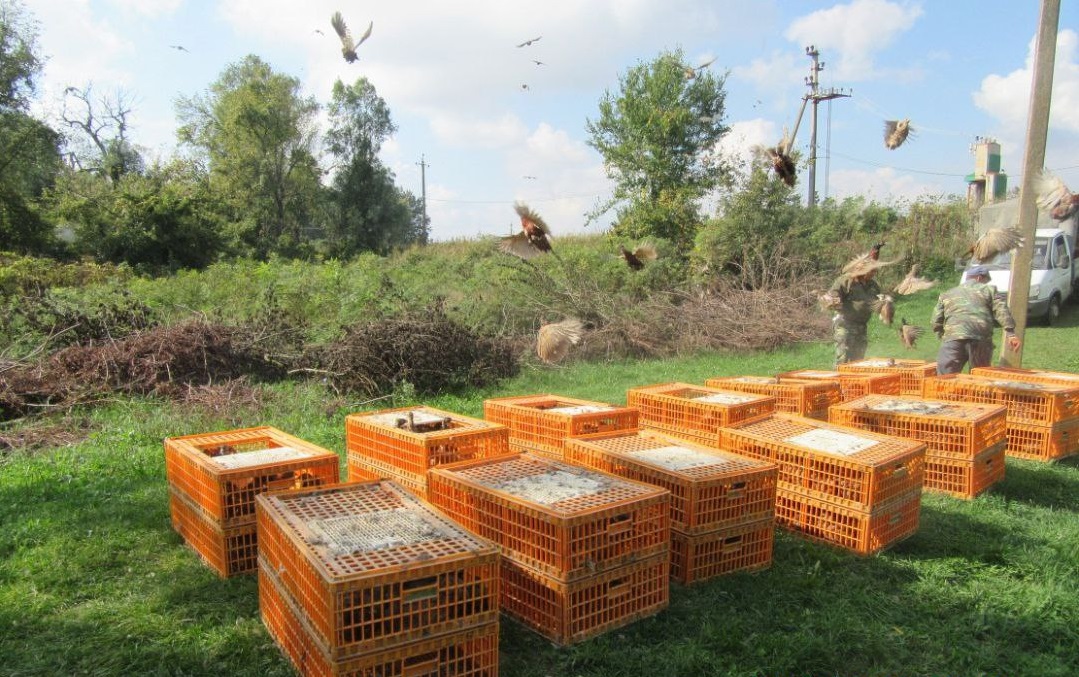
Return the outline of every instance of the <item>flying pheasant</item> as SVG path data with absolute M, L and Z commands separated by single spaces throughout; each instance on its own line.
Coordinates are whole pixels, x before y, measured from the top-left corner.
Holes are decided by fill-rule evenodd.
M 557 323 L 545 324 L 540 327 L 537 337 L 537 355 L 545 362 L 551 364 L 561 361 L 568 353 L 571 347 L 579 343 L 583 330 L 582 322 L 574 318 L 569 318 Z
M 853 277 L 858 277 L 866 275 L 877 270 L 882 267 L 896 263 L 896 261 L 879 261 L 879 248 L 875 247 L 870 252 L 856 256 L 843 267 L 842 272 Z
M 909 118 L 901 120 L 885 120 L 884 143 L 888 149 L 895 149 L 902 145 L 907 139 L 909 134 L 913 131 Z
M 620 254 L 631 269 L 635 271 L 638 271 L 644 268 L 645 262 L 654 261 L 658 256 L 656 248 L 650 243 L 642 243 L 632 251 L 627 250 L 623 245 L 619 245 Z
M 904 278 L 894 289 L 895 294 L 907 295 L 928 289 L 934 286 L 936 282 L 916 276 L 920 268 L 919 264 L 913 264 L 910 270 Z
M 1039 208 L 1049 212 L 1052 218 L 1059 221 L 1065 220 L 1074 214 L 1079 208 L 1079 194 L 1072 193 L 1062 181 L 1047 170 L 1042 169 L 1035 181 L 1035 190 Z
M 887 244 L 884 242 L 879 242 L 874 244 L 869 253 L 870 258 L 873 260 L 879 260 L 880 251 L 882 247 Z
M 920 337 L 924 330 L 920 327 L 909 324 L 904 317 L 901 321 L 901 326 L 897 329 L 902 343 L 908 349 L 912 349 L 916 347 L 916 340 Z
M 521 219 L 522 232 L 509 237 L 503 238 L 499 246 L 500 250 L 527 260 L 548 252 L 553 253 L 550 241 L 550 233 L 548 227 L 542 218 L 524 203 L 515 203 L 515 210 Z
M 542 39 L 542 36 L 538 36 L 538 37 L 527 40 L 521 43 L 516 45 L 517 48 L 520 48 L 532 45 L 534 43 Z
M 1000 254 L 1022 247 L 1024 239 L 1016 228 L 994 228 L 986 231 L 970 248 L 967 252 L 975 262 L 985 262 L 990 261 Z
M 716 61 L 716 57 L 700 65 L 695 68 L 687 66 L 683 67 L 684 71 L 685 79 L 691 80 L 697 77 L 699 73 Z
M 877 299 L 873 305 L 873 310 L 878 313 L 880 320 L 886 325 L 891 326 L 894 318 L 894 300 L 892 296 L 884 294 L 878 294 Z
M 338 11 L 331 16 L 331 24 L 340 39 L 342 43 L 342 55 L 349 64 L 359 60 L 355 50 L 365 41 L 370 37 L 373 27 L 372 21 L 358 41 L 354 42 L 350 31 L 344 21 L 341 13 Z

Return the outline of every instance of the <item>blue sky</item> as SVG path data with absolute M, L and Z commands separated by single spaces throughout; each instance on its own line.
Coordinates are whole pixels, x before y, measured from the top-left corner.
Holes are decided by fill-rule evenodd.
M 974 170 L 970 146 L 976 135 L 999 139 L 1011 187 L 1020 181 L 1030 85 L 1030 62 L 1040 3 L 1030 0 L 850 0 L 846 2 L 714 0 L 550 0 L 541 4 L 487 0 L 374 0 L 364 3 L 279 0 L 21 0 L 39 24 L 39 52 L 48 60 L 39 91 L 41 113 L 56 119 L 64 86 L 92 84 L 98 95 L 121 90 L 134 97 L 133 138 L 155 158 L 175 153 L 175 99 L 204 91 L 229 64 L 253 53 L 301 81 L 305 92 L 325 103 L 335 80 L 367 77 L 386 101 L 399 130 L 381 153 L 402 187 L 420 194 L 420 157 L 427 161 L 427 197 L 433 237 L 438 240 L 514 232 L 513 201 L 525 200 L 545 217 L 555 233 L 602 232 L 613 219 L 613 213 L 586 227 L 584 213 L 611 191 L 599 155 L 587 145 L 586 119 L 597 117 L 598 102 L 628 69 L 667 50 L 682 49 L 694 65 L 716 58 L 712 70 L 727 74 L 727 123 L 733 127 L 720 150 L 740 158 L 751 145 L 778 143 L 785 125 L 793 128 L 810 63 L 804 46 L 815 44 L 825 62 L 821 85 L 850 88 L 854 96 L 819 107 L 817 191 L 837 198 L 858 194 L 883 202 L 966 192 L 963 176 Z M 1079 3 L 1063 1 L 1046 165 L 1075 189 L 1079 181 Z M 328 22 L 333 10 L 340 10 L 356 36 L 373 20 L 373 36 L 358 49 L 360 61 L 347 65 Z M 916 135 L 897 151 L 884 148 L 881 129 L 886 118 L 910 118 Z M 808 111 L 794 143 L 806 156 L 809 138 Z M 516 44 L 543 36 L 527 48 Z

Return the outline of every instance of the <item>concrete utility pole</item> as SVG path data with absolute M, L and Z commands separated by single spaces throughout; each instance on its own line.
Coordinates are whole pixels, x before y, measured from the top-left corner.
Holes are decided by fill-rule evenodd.
M 808 176 L 808 187 L 807 204 L 812 208 L 816 203 L 816 162 L 818 111 L 818 104 L 822 101 L 826 101 L 843 97 L 851 97 L 850 93 L 841 89 L 831 88 L 824 90 L 819 90 L 819 72 L 825 68 L 825 62 L 819 60 L 819 53 L 813 44 L 805 48 L 806 53 L 812 60 L 809 76 L 805 78 L 805 83 L 811 90 L 803 97 L 803 111 L 805 102 L 812 101 L 810 149 Z
M 425 178 L 425 170 L 427 165 L 425 162 L 425 156 L 421 153 L 421 162 L 416 163 L 421 169 L 421 194 L 423 225 L 426 229 L 427 223 L 426 199 Z
M 1025 239 L 1024 244 L 1013 256 L 1008 300 L 1009 308 L 1016 322 L 1016 334 L 1024 344 L 1033 247 L 1037 220 L 1037 207 L 1034 186 L 1036 175 L 1043 170 L 1054 72 L 1055 51 L 1059 19 L 1060 0 L 1042 0 L 1031 91 L 1023 173 L 1019 203 L 1019 229 Z M 1023 345 L 1018 351 L 1010 350 L 1005 341 L 1000 360 L 1006 366 L 1021 367 Z

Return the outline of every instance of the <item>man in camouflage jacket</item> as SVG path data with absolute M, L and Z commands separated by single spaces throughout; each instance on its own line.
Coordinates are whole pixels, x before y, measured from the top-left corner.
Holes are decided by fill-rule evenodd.
M 992 357 L 994 325 L 998 325 L 1004 328 L 1009 346 L 1017 351 L 1021 343 L 1014 333 L 1015 323 L 1002 295 L 991 284 L 988 269 L 982 265 L 975 265 L 966 272 L 966 283 L 951 289 L 940 295 L 931 322 L 933 331 L 943 340 L 937 359 L 937 374 L 960 373 L 969 360 L 971 367 L 990 366 Z
M 874 312 L 873 305 L 881 291 L 879 284 L 875 281 L 876 267 L 871 267 L 863 273 L 858 269 L 840 275 L 833 283 L 826 296 L 826 305 L 836 313 L 833 318 L 833 336 L 835 343 L 835 361 L 836 365 L 850 361 L 856 361 L 864 358 L 868 344 L 867 325 Z

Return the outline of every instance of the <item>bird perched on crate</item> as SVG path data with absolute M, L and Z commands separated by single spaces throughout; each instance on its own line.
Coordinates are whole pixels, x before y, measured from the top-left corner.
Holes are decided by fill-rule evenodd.
M 919 264 L 913 264 L 910 270 L 904 278 L 893 290 L 896 294 L 907 295 L 933 287 L 936 282 L 916 276 L 920 268 Z
M 619 244 L 620 254 L 630 268 L 635 271 L 643 269 L 646 262 L 655 261 L 658 257 L 658 253 L 654 245 L 650 243 L 642 243 L 631 251 L 627 250 L 623 245 Z
M 913 130 L 910 124 L 909 118 L 900 120 L 886 120 L 884 130 L 884 144 L 889 149 L 896 149 L 904 143 Z
M 560 322 L 545 324 L 540 327 L 537 337 L 537 355 L 545 362 L 551 364 L 559 362 L 566 357 L 571 347 L 580 343 L 583 331 L 583 325 L 580 320 L 573 318 L 568 318 Z
M 878 313 L 880 320 L 886 325 L 891 326 L 894 318 L 894 300 L 892 296 L 884 294 L 878 294 L 877 299 L 873 305 L 873 310 Z
M 973 261 L 981 263 L 990 261 L 1002 253 L 1011 251 L 1023 245 L 1024 239 L 1016 228 L 993 228 L 988 230 L 980 237 L 974 243 L 967 252 Z
M 553 253 L 550 241 L 550 231 L 544 220 L 535 212 L 525 204 L 518 202 L 515 206 L 515 210 L 520 217 L 522 232 L 515 235 L 503 238 L 499 246 L 500 250 L 527 260 L 544 253 Z
M 1079 208 L 1079 194 L 1072 193 L 1062 181 L 1047 170 L 1043 169 L 1035 179 L 1035 190 L 1039 208 L 1049 212 L 1051 217 L 1056 220 L 1062 221 L 1073 215 Z
M 370 37 L 373 27 L 373 20 L 369 25 L 359 40 L 354 42 L 350 31 L 344 21 L 340 11 L 335 11 L 331 18 L 331 24 L 341 41 L 342 45 L 342 54 L 345 60 L 349 63 L 353 63 L 358 60 L 356 49 L 365 41 Z
M 902 318 L 900 326 L 897 331 L 904 346 L 908 349 L 912 349 L 916 347 L 916 340 L 920 337 L 924 330 L 920 327 L 909 324 L 905 318 Z

